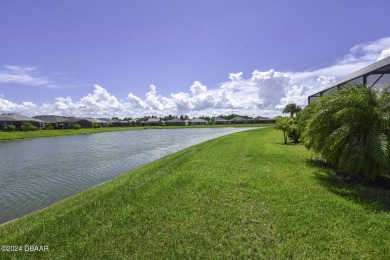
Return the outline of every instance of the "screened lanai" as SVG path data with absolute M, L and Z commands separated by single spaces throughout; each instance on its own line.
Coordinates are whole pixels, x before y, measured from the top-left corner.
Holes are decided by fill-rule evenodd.
M 390 56 L 385 58 L 371 64 L 357 71 L 352 73 L 343 79 L 328 88 L 314 94 L 308 97 L 308 102 L 310 103 L 322 96 L 335 92 L 341 88 L 344 84 L 362 83 L 375 88 L 382 88 L 390 84 Z

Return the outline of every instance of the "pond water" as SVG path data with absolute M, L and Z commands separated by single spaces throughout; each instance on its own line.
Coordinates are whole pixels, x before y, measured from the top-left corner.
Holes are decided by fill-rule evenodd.
M 221 136 L 254 128 L 203 128 L 189 129 L 150 129 L 114 132 L 85 135 L 79 135 L 6 141 L 0 142 L 0 224 L 46 207 L 58 201 L 110 179 L 134 168 L 190 146 Z

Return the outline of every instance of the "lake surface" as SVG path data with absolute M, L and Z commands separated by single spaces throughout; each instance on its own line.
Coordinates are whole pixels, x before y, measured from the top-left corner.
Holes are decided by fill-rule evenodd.
M 46 207 L 60 200 L 108 180 L 134 168 L 190 146 L 221 136 L 255 128 L 197 128 L 195 129 L 154 129 L 123 131 L 85 135 L 79 135 L 6 141 L 0 142 L 0 224 Z

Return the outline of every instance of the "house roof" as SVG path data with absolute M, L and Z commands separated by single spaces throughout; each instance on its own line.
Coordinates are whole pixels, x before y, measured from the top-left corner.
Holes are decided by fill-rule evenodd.
M 12 118 L 4 116 L 1 116 L 0 114 L 0 122 L 15 122 L 19 121 Z
M 71 117 L 66 120 L 62 122 L 64 123 L 76 123 L 81 120 L 83 119 L 80 118 Z
M 241 117 L 238 116 L 234 118 L 229 121 L 242 121 L 247 120 Z
M 147 122 L 160 122 L 160 118 L 148 118 Z
M 25 116 L 15 113 L 6 113 L 1 115 L 0 116 L 1 117 L 6 117 L 16 120 L 14 121 L 29 122 L 35 122 L 44 123 L 44 121 L 37 119 Z
M 87 121 L 91 123 L 97 123 L 101 124 L 104 123 L 108 123 L 105 121 L 94 118 L 70 118 L 65 121 L 62 122 L 65 123 L 76 123 L 82 121 Z
M 184 121 L 178 118 L 175 118 L 170 120 L 166 121 L 168 122 L 173 122 L 171 123 L 177 122 L 181 122 L 179 123 L 183 122 L 184 122 Z
M 206 122 L 208 122 L 206 120 L 198 118 L 193 118 L 195 119 L 190 120 L 190 122 L 203 122 L 201 123 Z
M 350 81 L 358 78 L 362 76 L 366 76 L 372 74 L 386 74 L 390 73 L 390 56 L 387 57 L 371 64 L 365 67 L 350 74 L 346 77 L 331 86 L 332 87 L 344 84 Z
M 127 121 L 123 120 L 116 119 L 114 118 L 115 119 L 105 118 L 97 118 L 97 120 L 100 120 L 104 122 L 105 123 L 128 123 Z
M 327 88 L 309 96 L 309 104 L 313 98 L 315 99 L 325 94 L 337 91 L 337 88 L 342 85 L 358 81 L 364 84 L 370 85 L 371 88 L 376 85 L 382 79 L 385 74 L 390 74 L 390 56 L 375 62 L 367 66 L 348 75 L 344 78 Z M 376 75 L 376 78 L 373 78 L 373 82 L 370 82 L 370 84 L 367 84 L 368 82 L 367 78 L 372 75 Z M 386 82 L 386 86 L 387 84 L 390 82 Z
M 258 116 L 253 119 L 258 120 L 274 120 L 274 119 L 266 117 Z
M 83 118 L 80 120 L 84 120 L 83 119 L 88 121 L 92 123 L 97 123 L 99 124 L 104 123 L 108 123 L 105 121 L 94 118 Z
M 223 122 L 227 121 L 227 120 L 217 117 L 213 119 L 215 120 L 213 121 L 217 122 L 218 121 Z
M 68 118 L 60 116 L 52 115 L 42 115 L 38 116 L 34 116 L 33 118 L 41 120 L 48 123 L 61 123 L 67 120 Z
M 110 122 L 113 120 L 109 118 L 97 118 L 98 119 L 106 122 Z

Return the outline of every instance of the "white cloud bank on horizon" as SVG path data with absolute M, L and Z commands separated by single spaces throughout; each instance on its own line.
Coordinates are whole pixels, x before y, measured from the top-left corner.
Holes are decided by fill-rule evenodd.
M 52 114 L 68 116 L 103 117 L 140 117 L 150 115 L 164 116 L 169 114 L 176 115 L 186 114 L 191 117 L 205 115 L 213 116 L 233 113 L 252 116 L 275 116 L 280 114 L 285 105 L 293 102 L 301 106 L 306 106 L 308 96 L 332 84 L 351 73 L 378 60 L 390 56 L 390 37 L 371 42 L 357 45 L 350 49 L 349 53 L 329 66 L 313 70 L 300 72 L 283 72 L 272 69 L 268 71 L 254 71 L 250 78 L 245 78 L 242 72 L 228 74 L 228 81 L 220 83 L 217 88 L 209 89 L 197 80 L 189 88 L 188 92 L 172 93 L 168 98 L 159 94 L 156 86 L 152 85 L 143 99 L 129 92 L 125 101 L 119 100 L 100 85 L 95 85 L 93 92 L 77 101 L 73 101 L 71 97 L 57 97 L 54 103 L 45 103 L 41 105 L 37 105 L 31 102 L 13 103 L 0 95 L 0 112 L 15 112 L 31 116 L 41 114 Z M 34 68 L 24 68 L 6 65 L 6 70 L 0 71 L 0 82 L 8 82 L 38 86 L 53 86 L 52 82 L 40 76 Z

